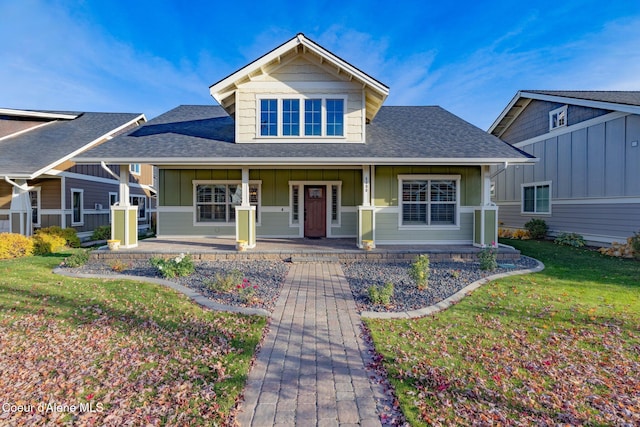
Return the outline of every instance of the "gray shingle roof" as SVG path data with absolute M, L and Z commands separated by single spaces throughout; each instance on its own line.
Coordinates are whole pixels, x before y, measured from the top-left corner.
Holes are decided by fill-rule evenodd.
M 127 113 L 97 113 L 87 112 L 72 120 L 57 120 L 38 128 L 0 141 L 0 176 L 30 176 L 44 168 L 57 162 L 99 138 L 135 119 L 141 114 Z
M 273 163 L 293 162 L 308 163 L 316 159 L 323 159 L 328 163 L 359 163 L 368 160 L 410 160 L 420 163 L 434 162 L 445 159 L 455 159 L 451 163 L 488 159 L 510 159 L 514 161 L 522 161 L 531 157 L 443 109 L 437 106 L 421 107 L 383 107 L 366 130 L 366 143 L 242 143 L 234 144 L 234 122 L 220 106 L 205 106 L 183 105 L 159 116 L 142 126 L 125 135 L 117 137 L 76 157 L 75 161 L 90 162 L 99 159 L 112 163 L 147 163 L 158 164 L 181 163 L 231 163 L 256 162 Z
M 640 91 L 582 91 L 560 90 L 556 91 L 544 90 L 525 90 L 522 92 L 534 93 L 544 95 L 566 97 L 594 101 L 607 102 L 616 104 L 633 105 L 640 106 Z

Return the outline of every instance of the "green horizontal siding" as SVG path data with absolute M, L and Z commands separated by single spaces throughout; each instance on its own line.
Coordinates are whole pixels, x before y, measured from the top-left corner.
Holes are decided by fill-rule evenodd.
M 261 215 L 261 225 L 256 227 L 256 233 L 258 237 L 263 236 L 270 236 L 297 237 L 299 234 L 299 229 L 296 227 L 289 227 L 289 212 L 263 212 Z
M 220 235 L 225 236 L 235 236 L 235 224 L 228 225 L 216 224 L 209 226 L 193 226 L 193 214 L 188 212 L 158 212 L 158 235 L 197 236 L 201 235 L 212 236 Z

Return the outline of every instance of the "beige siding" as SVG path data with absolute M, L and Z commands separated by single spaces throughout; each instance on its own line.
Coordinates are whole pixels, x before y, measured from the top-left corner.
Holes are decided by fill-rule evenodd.
M 10 207 L 12 196 L 12 189 L 11 185 L 5 182 L 0 182 L 0 209 L 9 209 Z
M 0 118 L 0 137 L 3 137 L 41 125 L 45 123 L 45 121 L 31 120 L 24 120 L 16 118 L 7 118 L 7 116 L 3 116 L 3 118 Z

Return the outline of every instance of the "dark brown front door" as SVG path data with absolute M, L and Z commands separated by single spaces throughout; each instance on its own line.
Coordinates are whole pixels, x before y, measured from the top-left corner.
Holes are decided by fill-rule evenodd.
M 305 237 L 316 238 L 326 236 L 326 186 L 305 186 L 304 211 L 304 233 Z

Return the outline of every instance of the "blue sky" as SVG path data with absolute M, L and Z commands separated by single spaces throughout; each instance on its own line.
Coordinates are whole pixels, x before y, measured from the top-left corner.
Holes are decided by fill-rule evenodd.
M 149 119 L 180 104 L 214 104 L 207 87 L 300 32 L 390 87 L 390 95 L 385 105 L 439 105 L 486 130 L 519 89 L 617 90 L 640 90 L 640 0 L 470 1 L 294 1 L 152 0 L 92 0 L 76 1 L 0 0 L 0 107 L 61 110 L 143 112 Z

